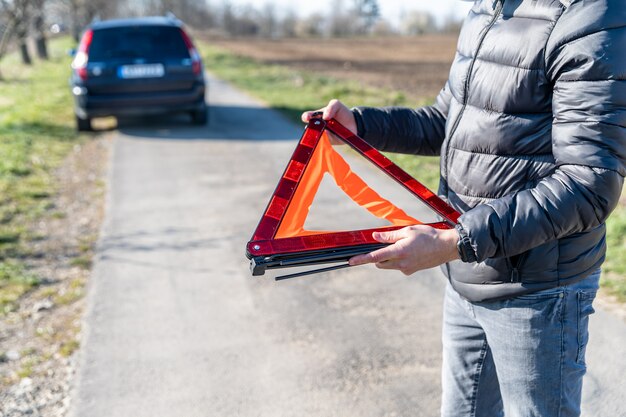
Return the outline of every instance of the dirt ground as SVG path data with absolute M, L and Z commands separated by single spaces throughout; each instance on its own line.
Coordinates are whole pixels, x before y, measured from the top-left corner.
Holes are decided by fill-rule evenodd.
M 412 99 L 434 98 L 446 82 L 455 51 L 457 35 L 429 35 L 421 37 L 365 39 L 299 39 L 265 40 L 260 39 L 208 40 L 214 45 L 228 49 L 240 55 L 250 57 L 266 63 L 279 64 L 312 71 L 343 79 L 355 80 L 371 86 L 386 88 L 404 92 L 406 96 Z

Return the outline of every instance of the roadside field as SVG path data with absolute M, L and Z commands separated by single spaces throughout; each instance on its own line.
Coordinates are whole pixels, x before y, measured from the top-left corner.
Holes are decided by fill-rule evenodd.
M 419 101 L 434 98 L 446 82 L 456 45 L 456 35 L 429 35 L 420 37 L 406 38 L 352 39 L 335 39 L 325 40 L 319 39 L 247 40 L 211 40 L 211 44 L 228 50 L 238 55 L 254 59 L 265 64 L 277 64 L 333 77 L 337 79 L 355 81 L 373 87 L 399 91 L 410 99 Z
M 245 89 L 297 121 L 302 111 L 323 107 L 331 98 L 340 98 L 349 106 L 364 105 L 379 106 L 396 105 L 419 106 L 432 101 L 446 80 L 454 53 L 456 37 L 436 35 L 413 38 L 355 39 L 322 40 L 318 39 L 276 40 L 241 39 L 237 40 L 206 40 L 198 33 L 197 38 L 203 40 L 200 44 L 207 68 L 219 76 Z M 602 283 L 607 292 L 626 303 L 626 199 L 625 197 L 607 222 L 607 241 L 609 246 Z M 436 190 L 438 182 L 438 158 L 392 155 L 388 155 L 432 189 Z

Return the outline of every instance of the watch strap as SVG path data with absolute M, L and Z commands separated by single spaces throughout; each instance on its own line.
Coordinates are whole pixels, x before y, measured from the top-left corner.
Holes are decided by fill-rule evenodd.
M 461 261 L 467 263 L 477 262 L 477 258 L 474 250 L 471 244 L 470 239 L 467 233 L 463 228 L 461 224 L 457 224 L 455 227 L 459 235 L 459 239 L 457 243 L 457 248 Z

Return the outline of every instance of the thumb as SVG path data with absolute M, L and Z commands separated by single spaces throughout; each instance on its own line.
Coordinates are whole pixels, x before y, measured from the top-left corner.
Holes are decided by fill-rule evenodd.
M 303 112 L 301 116 L 301 120 L 305 123 L 308 123 L 312 118 L 321 116 L 324 110 L 324 108 L 316 110 Z
M 372 237 L 379 242 L 384 243 L 394 243 L 404 238 L 405 236 L 403 232 L 404 228 L 399 230 L 392 231 L 386 232 L 374 232 Z

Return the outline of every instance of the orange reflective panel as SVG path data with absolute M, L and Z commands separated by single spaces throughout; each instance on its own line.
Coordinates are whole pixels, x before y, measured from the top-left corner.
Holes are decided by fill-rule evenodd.
M 298 203 L 289 205 L 275 234 L 275 238 L 282 238 L 325 233 L 329 231 L 305 230 L 305 224 L 316 195 L 325 176 L 330 175 L 336 185 L 353 201 L 379 219 L 383 219 L 395 226 L 403 226 L 421 224 L 421 222 L 409 215 L 373 190 L 363 179 L 352 170 L 350 165 L 344 158 L 330 143 L 328 132 L 324 131 L 310 160 L 301 178 L 292 200 Z

